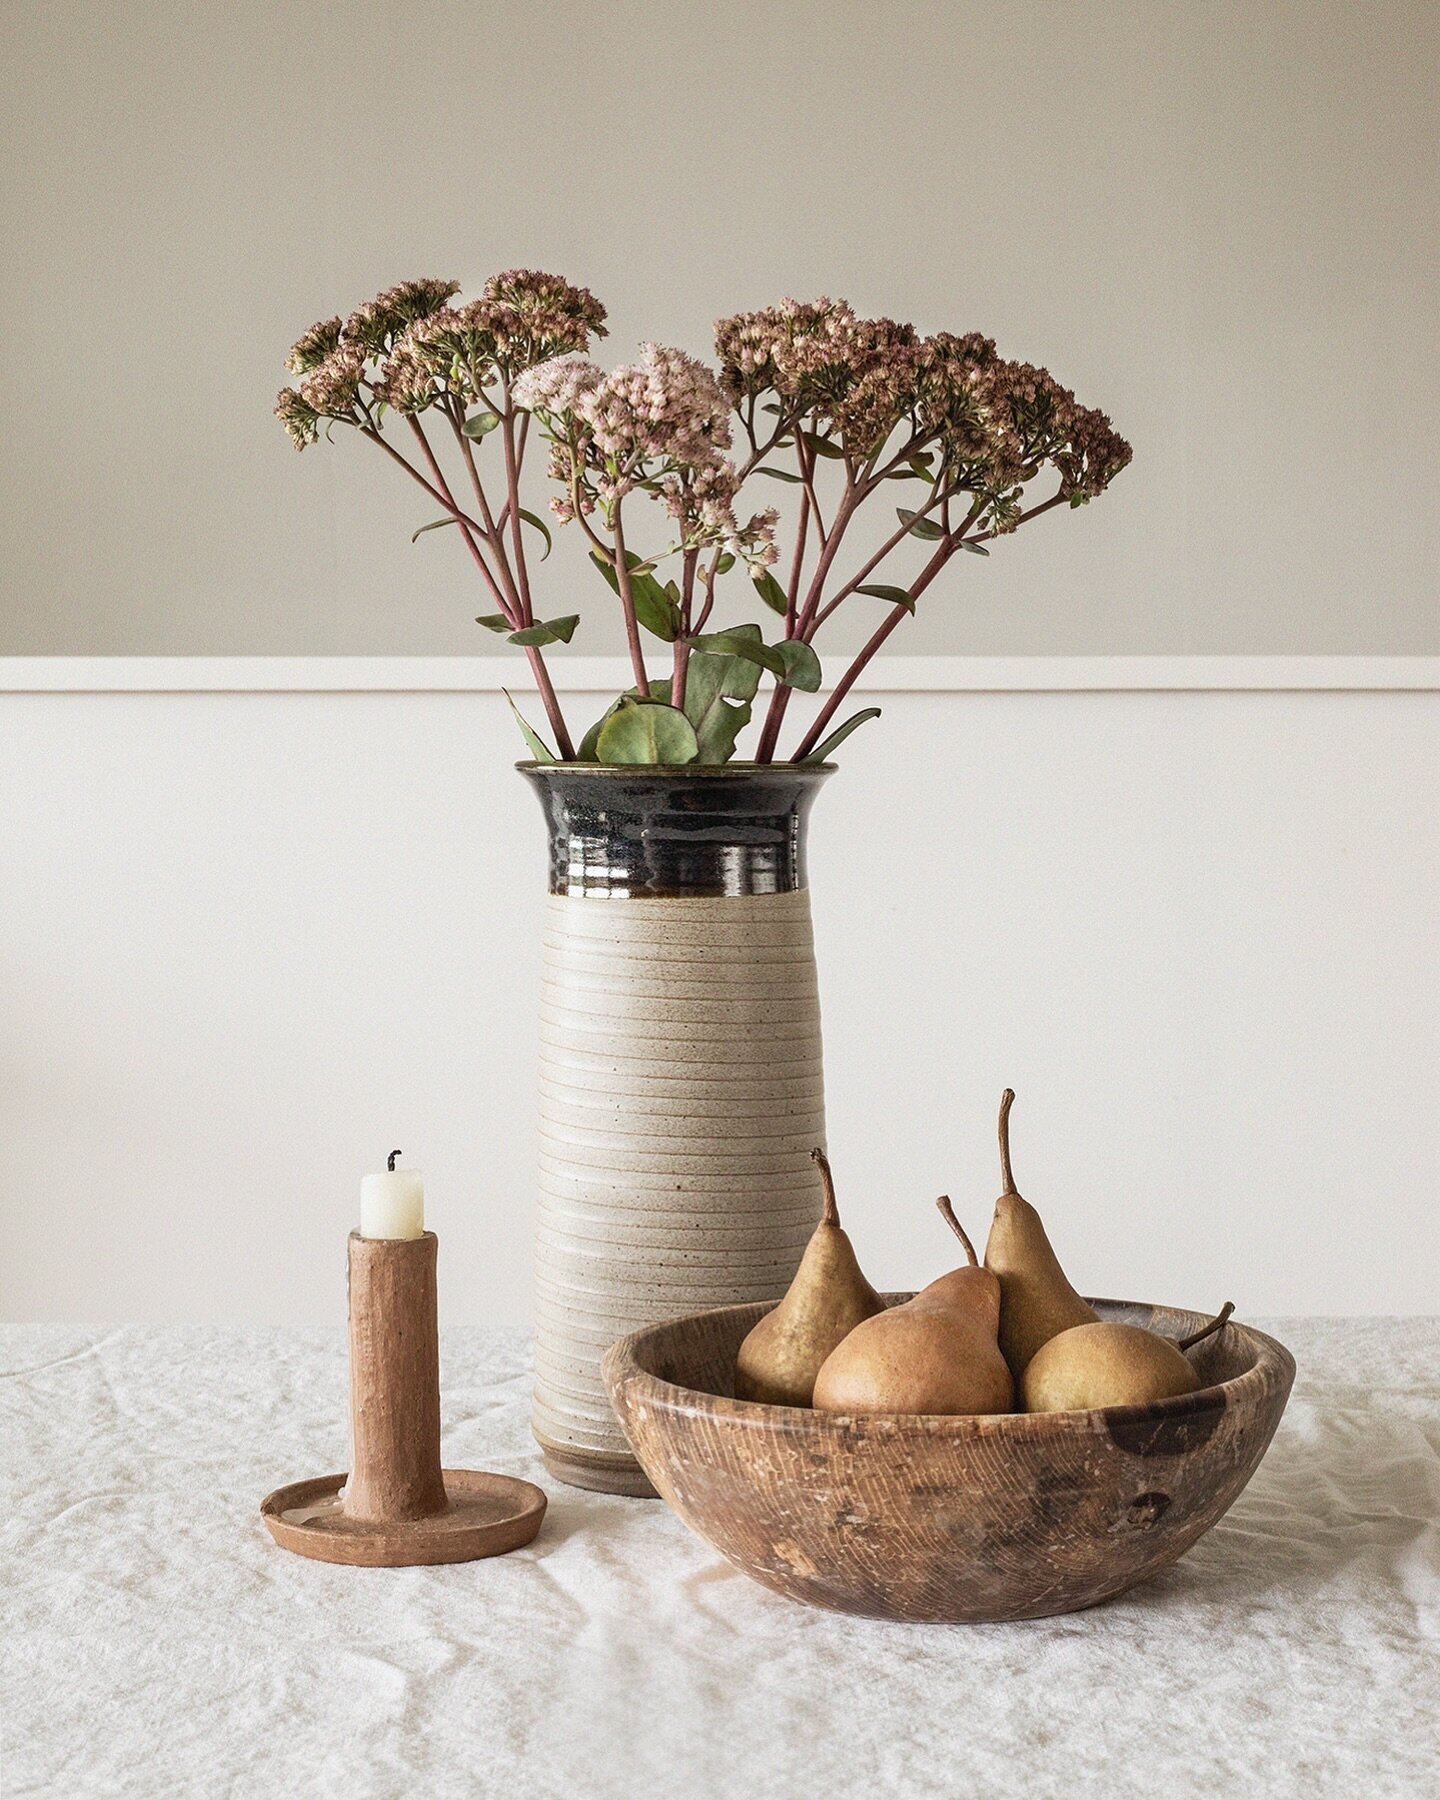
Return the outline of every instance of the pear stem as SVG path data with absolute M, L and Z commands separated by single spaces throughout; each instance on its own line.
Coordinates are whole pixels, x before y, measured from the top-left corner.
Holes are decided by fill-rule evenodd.
M 972 1242 L 956 1217 L 949 1196 L 942 1195 L 936 1200 L 937 1207 L 963 1245 L 967 1255 L 969 1266 L 978 1267 L 978 1259 Z
M 816 1147 L 810 1153 L 812 1161 L 817 1165 L 821 1175 L 824 1193 L 824 1201 L 821 1224 L 839 1228 L 840 1222 L 832 1173 L 828 1159 L 823 1149 Z
M 1019 1195 L 1013 1179 L 1009 1138 L 1009 1114 L 1015 1098 L 1014 1090 L 1007 1088 L 1003 1093 L 999 1111 L 998 1132 L 1002 1182 L 1005 1195 Z
M 1219 1313 L 1207 1324 L 1202 1329 L 1179 1341 L 1178 1347 L 1183 1353 L 1222 1328 L 1226 1323 L 1234 1310 L 1234 1304 L 1227 1301 Z

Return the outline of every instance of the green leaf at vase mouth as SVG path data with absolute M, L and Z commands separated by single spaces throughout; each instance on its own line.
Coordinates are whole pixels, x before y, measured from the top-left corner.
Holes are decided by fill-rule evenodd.
M 502 689 L 534 759 L 542 763 L 555 763 L 558 759 L 523 717 L 509 692 Z
M 783 640 L 774 647 L 785 666 L 785 682 L 799 691 L 814 692 L 821 686 L 822 672 L 818 657 L 811 646 L 798 640 Z
M 541 534 L 545 542 L 545 549 L 541 556 L 542 562 L 547 558 L 553 547 L 553 539 L 550 529 L 542 519 L 531 511 L 522 508 L 517 510 L 519 518 L 529 524 Z
M 920 517 L 916 512 L 897 507 L 897 515 L 901 522 L 907 526 L 910 534 L 926 541 L 938 541 L 944 538 L 946 534 L 942 527 L 930 518 Z
M 549 621 L 540 621 L 509 634 L 509 641 L 520 646 L 541 646 L 559 642 L 570 643 L 579 621 L 579 615 L 569 615 Z
M 684 711 L 695 729 L 698 763 L 726 763 L 733 757 L 738 734 L 750 720 L 753 712 L 749 703 L 756 691 L 760 677 L 760 667 L 741 658 L 700 652 L 691 655 L 687 664 Z M 652 692 L 667 701 L 671 698 L 671 681 L 652 683 Z
M 629 765 L 654 764 L 676 765 L 693 762 L 699 752 L 695 729 L 684 713 L 669 705 L 625 697 L 600 727 L 597 740 L 598 757 L 602 763 Z
M 747 623 L 718 632 L 703 634 L 691 640 L 693 647 L 704 652 L 723 655 L 737 656 L 757 665 L 782 680 L 786 677 L 785 663 L 778 650 L 765 644 L 758 625 Z
M 856 591 L 871 596 L 904 606 L 910 614 L 914 614 L 916 605 L 915 601 L 908 591 L 902 588 L 886 584 L 869 584 L 858 587 Z
M 500 419 L 494 412 L 485 411 L 473 415 L 466 419 L 461 428 L 464 436 L 473 440 L 481 439 L 500 424 Z
M 442 527 L 456 524 L 460 522 L 453 516 L 446 516 L 423 525 L 412 534 L 412 544 L 417 541 L 419 536 Z
M 834 731 L 827 736 L 809 753 L 802 760 L 805 764 L 823 762 L 855 730 L 870 719 L 881 716 L 881 708 L 871 706 L 853 715 Z
M 788 598 L 785 591 L 768 569 L 752 576 L 753 585 L 765 605 L 778 614 L 785 615 L 788 610 Z

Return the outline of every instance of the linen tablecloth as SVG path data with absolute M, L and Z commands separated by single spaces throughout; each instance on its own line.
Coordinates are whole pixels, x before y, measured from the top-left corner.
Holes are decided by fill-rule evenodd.
M 520 1337 L 460 1330 L 443 1337 L 445 1462 L 526 1475 L 549 1490 L 549 1517 L 532 1547 L 497 1560 L 439 1569 L 349 1570 L 298 1559 L 271 1544 L 256 1509 L 271 1486 L 346 1466 L 346 1363 L 342 1334 L 322 1330 L 0 1327 L 0 1485 L 5 1503 L 3 1789 L 5 1796 L 223 1796 L 257 1800 L 472 1795 L 690 1800 L 747 1796 L 1347 1795 L 1436 1794 L 1440 1780 L 1440 1320 L 1270 1322 L 1300 1363 L 1295 1394 L 1268 1457 L 1229 1517 L 1159 1579 L 1093 1612 L 1016 1626 L 903 1626 L 836 1616 L 782 1600 L 736 1572 L 658 1503 L 593 1496 L 548 1481 L 527 1435 L 528 1350 Z

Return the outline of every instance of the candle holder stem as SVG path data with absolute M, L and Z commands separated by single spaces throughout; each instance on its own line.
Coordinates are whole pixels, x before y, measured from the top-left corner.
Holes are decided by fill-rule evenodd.
M 363 1523 L 392 1523 L 422 1519 L 445 1511 L 448 1503 L 441 1469 L 437 1287 L 437 1239 L 432 1232 L 410 1240 L 368 1239 L 353 1231 L 349 1239 L 349 1332 L 353 1463 L 344 1503 L 348 1517 Z

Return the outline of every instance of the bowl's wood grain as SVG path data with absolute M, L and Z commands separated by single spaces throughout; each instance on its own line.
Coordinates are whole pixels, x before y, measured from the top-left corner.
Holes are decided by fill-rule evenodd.
M 690 1527 L 753 1578 L 792 1598 L 851 1613 L 902 1620 L 981 1621 L 1024 1619 L 1078 1610 L 1112 1597 L 1173 1562 L 1224 1514 L 1246 1484 L 1272 1439 L 1294 1379 L 1294 1359 L 1273 1338 L 1233 1322 L 1193 1353 L 1203 1390 L 1149 1406 L 1042 1415 L 850 1417 L 733 1399 L 733 1366 L 737 1346 L 768 1305 L 721 1308 L 648 1328 L 617 1342 L 605 1356 L 605 1374 L 613 1405 L 642 1466 L 661 1495 Z M 1122 1302 L 1095 1301 L 1101 1316 L 1142 1324 L 1177 1338 L 1206 1322 L 1200 1314 Z

